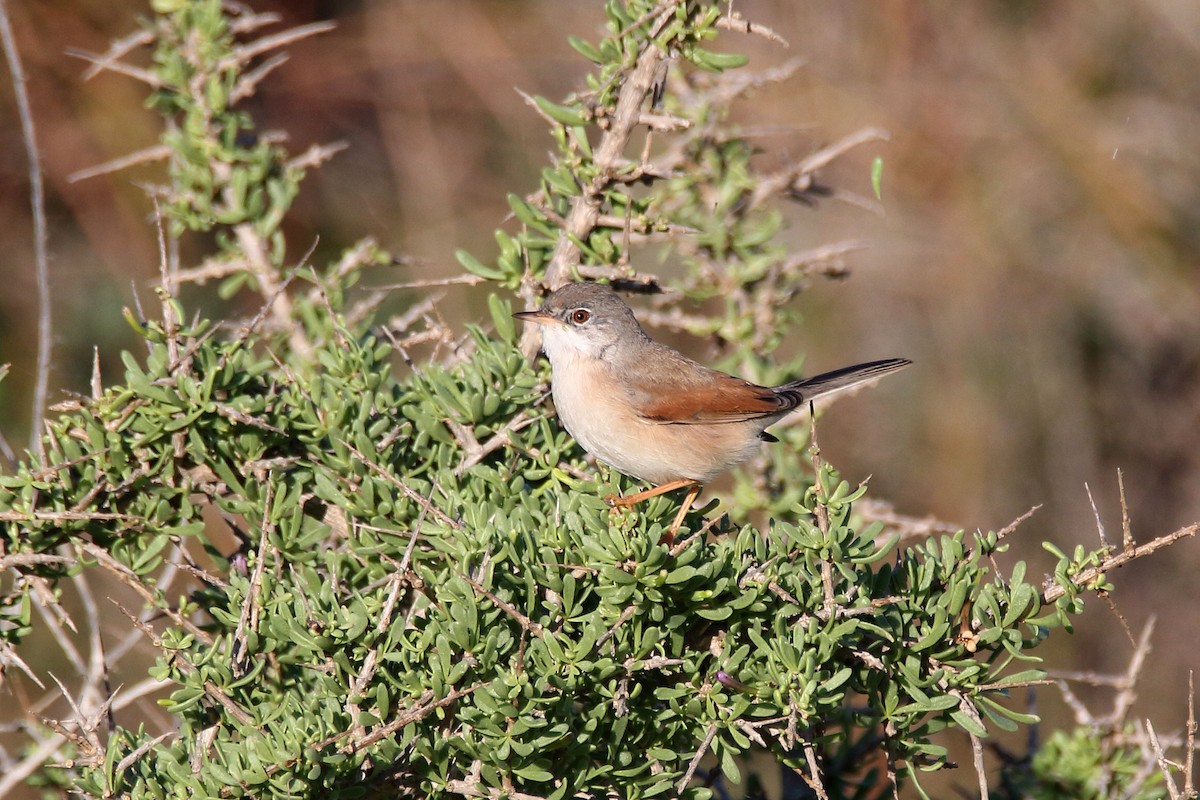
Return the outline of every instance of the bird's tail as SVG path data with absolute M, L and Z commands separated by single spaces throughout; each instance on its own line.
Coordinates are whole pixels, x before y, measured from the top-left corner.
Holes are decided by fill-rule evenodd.
M 898 358 L 870 362 L 847 367 L 785 384 L 774 388 L 775 394 L 788 397 L 794 407 L 840 392 L 900 370 L 913 362 L 906 359 Z

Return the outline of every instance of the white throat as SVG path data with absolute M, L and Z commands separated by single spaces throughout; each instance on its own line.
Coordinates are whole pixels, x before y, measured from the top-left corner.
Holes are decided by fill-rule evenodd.
M 606 359 L 611 345 L 581 331 L 559 325 L 547 325 L 542 328 L 543 350 L 550 361 L 552 367 L 556 373 L 570 369 L 574 360 L 582 358 L 593 361 Z

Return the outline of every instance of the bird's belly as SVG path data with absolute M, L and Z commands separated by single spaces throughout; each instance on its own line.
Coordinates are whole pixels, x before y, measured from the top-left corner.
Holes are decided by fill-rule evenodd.
M 679 479 L 708 482 L 727 469 L 752 457 L 758 448 L 762 425 L 755 421 L 709 424 L 667 424 L 649 421 L 639 416 L 623 399 L 594 391 L 597 381 L 564 379 L 557 370 L 552 387 L 556 410 L 563 425 L 588 453 L 622 473 L 657 484 Z

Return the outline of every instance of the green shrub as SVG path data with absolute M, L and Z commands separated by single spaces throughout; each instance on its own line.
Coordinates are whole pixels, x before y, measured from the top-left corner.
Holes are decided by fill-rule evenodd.
M 251 18 L 214 0 L 156 2 L 153 107 L 164 114 L 169 183 L 157 198 L 167 236 L 210 235 L 225 292 L 257 291 L 262 311 L 240 328 L 189 319 L 178 286 L 202 268 L 165 273 L 161 321 L 131 320 L 151 346 L 145 359 L 126 354 L 124 378 L 51 420 L 44 461 L 31 458 L 0 480 L 1 562 L 18 575 L 0 597 L 0 646 L 16 656 L 34 628 L 30 598 L 60 595 L 66 578 L 103 570 L 138 592 L 146 608 L 122 610 L 153 646 L 173 730 L 118 728 L 103 736 L 103 709 L 92 699 L 75 725 L 60 725 L 63 765 L 44 768 L 38 780 L 96 797 L 374 796 L 563 797 L 709 796 L 720 777 L 738 782 L 753 751 L 769 751 L 822 797 L 883 797 L 948 760 L 941 731 L 960 728 L 976 741 L 1035 721 L 1015 707 L 1011 691 L 1043 677 L 1029 651 L 1081 609 L 1080 592 L 1103 587 L 1104 551 L 1064 554 L 1048 588 L 1027 582 L 1022 561 L 1002 575 L 990 558 L 1006 546 L 1000 533 L 945 535 L 903 548 L 853 510 L 866 488 L 848 486 L 794 427 L 764 465 L 740 476 L 728 521 L 707 508 L 690 515 L 678 546 L 656 544 L 676 509 L 664 496 L 629 514 L 614 514 L 602 498 L 634 482 L 590 467 L 544 406 L 546 374 L 521 353 L 506 289 L 529 301 L 544 286 L 583 276 L 636 282 L 618 219 L 640 235 L 660 234 L 684 294 L 718 309 L 680 326 L 724 341 L 723 364 L 764 381 L 795 365 L 772 365 L 767 357 L 797 319 L 787 304 L 828 258 L 790 256 L 774 238 L 782 223 L 771 198 L 810 192 L 815 160 L 772 185 L 750 165 L 751 148 L 724 120 L 727 102 L 758 79 L 720 76 L 745 60 L 703 49 L 725 17 L 716 3 L 608 2 L 609 34 L 600 43 L 572 42 L 595 66 L 586 91 L 561 103 L 533 97 L 559 148 L 535 195 L 509 198 L 521 230 L 497 233 L 498 254 L 492 264 L 460 252 L 462 265 L 494 286 L 489 327 L 473 329 L 454 357 L 393 376 L 390 338 L 347 302 L 363 270 L 390 258 L 366 241 L 329 267 L 289 266 L 281 225 L 308 162 L 254 136 L 254 124 L 234 103 L 253 60 L 230 23 Z M 660 111 L 680 139 L 660 177 L 622 154 L 639 109 L 660 84 L 666 51 L 692 64 L 670 80 L 690 82 L 686 98 L 667 87 Z M 200 586 L 182 593 L 165 577 L 183 564 Z M 1069 752 L 1069 739 L 1053 738 L 1047 753 Z M 773 519 L 760 527 L 747 522 L 765 510 Z M 814 478 L 795 480 L 809 460 Z

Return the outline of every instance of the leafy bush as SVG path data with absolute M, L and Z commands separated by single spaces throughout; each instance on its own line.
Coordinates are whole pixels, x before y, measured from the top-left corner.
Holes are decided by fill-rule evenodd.
M 157 653 L 142 694 L 164 687 L 171 730 L 107 728 L 103 669 L 91 670 L 74 719 L 32 734 L 65 764 L 42 770 L 39 780 L 96 797 L 360 796 L 589 797 L 706 796 L 744 774 L 746 753 L 765 750 L 805 780 L 813 797 L 884 797 L 948 762 L 941 731 L 960 728 L 974 742 L 984 792 L 980 739 L 1036 721 L 1013 706 L 1012 690 L 1043 678 L 1029 651 L 1082 608 L 1080 593 L 1103 588 L 1107 551 L 1062 554 L 1053 580 L 1041 588 L 1027 581 L 1023 562 L 1003 575 L 990 558 L 1006 547 L 1002 533 L 944 535 L 906 546 L 854 512 L 866 489 L 844 483 L 799 427 L 785 430 L 769 461 L 739 475 L 729 519 L 707 508 L 691 514 L 678 545 L 656 544 L 675 507 L 663 497 L 622 516 L 601 499 L 633 482 L 590 467 L 544 406 L 546 373 L 525 359 L 504 288 L 529 301 L 545 288 L 579 276 L 657 287 L 627 267 L 630 239 L 661 247 L 682 273 L 673 286 L 717 311 L 688 317 L 660 301 L 654 310 L 669 324 L 724 341 L 723 365 L 764 381 L 799 366 L 767 359 L 797 317 L 787 304 L 813 274 L 840 272 L 837 248 L 792 257 L 773 238 L 782 223 L 773 200 L 819 195 L 813 171 L 845 149 L 878 134 L 868 129 L 774 176 L 755 172 L 750 147 L 725 120 L 729 101 L 767 78 L 730 72 L 745 59 L 703 49 L 721 26 L 763 31 L 709 3 L 608 2 L 609 34 L 600 43 L 572 42 L 596 66 L 586 91 L 561 103 L 533 97 L 559 148 L 535 195 L 509 198 L 521 229 L 499 233 L 494 263 L 460 252 L 465 268 L 493 286 L 490 327 L 473 329 L 449 356 L 392 377 L 397 331 L 375 326 L 351 297 L 363 271 L 390 258 L 365 241 L 325 268 L 289 264 L 281 223 L 305 170 L 329 154 L 318 147 L 296 158 L 260 137 L 236 101 L 253 89 L 262 49 L 244 39 L 269 20 L 212 0 L 155 2 L 153 107 L 164 115 L 168 183 L 154 195 L 167 238 L 206 233 L 216 254 L 196 268 L 164 269 L 161 321 L 130 320 L 150 344 L 145 359 L 126 354 L 123 380 L 59 411 L 46 430 L 44 460 L 32 457 L 0 481 L 1 564 L 16 574 L 0 599 L 0 653 L 36 681 L 20 650 L 33 631 L 33 597 L 52 602 L 70 579 L 103 570 L 138 593 L 145 608 L 121 610 Z M 262 296 L 261 312 L 240 327 L 188 319 L 178 285 L 212 277 Z M 625 157 L 634 129 L 645 124 L 676 138 L 655 163 Z M 667 53 L 691 64 L 666 80 Z M 182 569 L 199 583 L 185 592 L 172 583 Z M 797 482 L 807 450 L 814 478 Z M 1067 752 L 1069 742 L 1054 738 L 1047 753 Z

